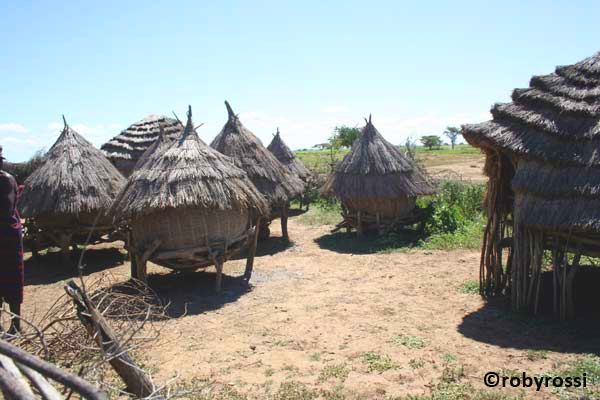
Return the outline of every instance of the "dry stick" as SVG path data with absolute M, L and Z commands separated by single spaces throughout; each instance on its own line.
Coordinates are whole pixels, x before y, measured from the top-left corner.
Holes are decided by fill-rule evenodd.
M 127 386 L 127 390 L 133 394 L 141 398 L 148 396 L 154 391 L 154 386 L 149 378 L 135 363 L 117 340 L 116 335 L 101 315 L 91 303 L 86 294 L 76 285 L 74 281 L 69 281 L 65 287 L 65 289 L 76 305 L 79 319 L 84 324 L 89 335 L 95 339 L 97 343 L 106 355 L 110 364 Z
M 27 378 L 32 382 L 35 387 L 40 393 L 45 400 L 63 400 L 63 398 L 56 388 L 55 388 L 40 374 L 36 371 L 26 366 L 19 364 L 17 364 L 18 367 Z
M 0 353 L 14 360 L 19 364 L 24 365 L 37 371 L 59 383 L 67 387 L 75 389 L 79 393 L 85 398 L 91 400 L 104 400 L 108 399 L 106 395 L 88 382 L 79 377 L 61 370 L 55 366 L 40 359 L 10 344 L 0 340 Z
M 0 368 L 0 387 L 5 397 L 9 399 L 27 400 L 31 399 L 31 400 L 35 399 L 33 395 L 27 386 L 25 386 L 10 373 L 6 370 L 4 368 Z
M 33 398 L 34 396 L 33 392 L 30 387 L 27 381 L 13 361 L 12 359 L 4 355 L 0 355 L 0 367 L 7 371 L 11 375 L 12 375 L 14 380 Z

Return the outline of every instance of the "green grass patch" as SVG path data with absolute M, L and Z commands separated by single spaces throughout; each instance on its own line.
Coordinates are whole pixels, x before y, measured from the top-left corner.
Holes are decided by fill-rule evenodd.
M 344 382 L 350 372 L 350 371 L 345 364 L 335 364 L 333 365 L 328 365 L 324 367 L 319 376 L 318 381 L 321 382 L 327 381 L 329 379 L 334 378 Z
M 582 398 L 596 399 L 600 398 L 600 357 L 596 355 L 590 354 L 578 358 L 572 362 L 557 366 L 554 369 L 548 376 L 573 377 L 582 377 L 585 373 L 587 381 L 587 388 L 554 388 L 554 392 L 559 395 L 561 399 Z
M 368 372 L 377 372 L 381 373 L 392 369 L 396 369 L 397 365 L 392 361 L 390 357 L 385 355 L 381 355 L 375 352 L 368 352 L 363 354 L 363 361 L 368 367 Z
M 543 360 L 547 359 L 548 355 L 548 351 L 542 350 L 528 350 L 526 354 L 526 358 L 530 361 L 536 361 Z
M 326 225 L 333 226 L 342 221 L 341 212 L 341 208 L 339 204 L 335 202 L 331 202 L 324 199 L 319 199 L 312 204 L 309 211 L 299 216 L 297 220 L 304 225 L 315 226 L 319 226 Z
M 424 367 L 425 365 L 425 364 L 424 360 L 420 359 L 411 359 L 409 362 L 409 364 L 410 368 L 415 369 L 420 369 Z
M 468 280 L 461 285 L 458 290 L 460 293 L 467 294 L 479 294 L 479 282 L 475 280 Z
M 405 346 L 410 349 L 421 349 L 425 347 L 426 343 L 424 339 L 420 337 L 416 336 L 406 335 L 398 335 L 393 337 L 393 342 L 399 345 Z

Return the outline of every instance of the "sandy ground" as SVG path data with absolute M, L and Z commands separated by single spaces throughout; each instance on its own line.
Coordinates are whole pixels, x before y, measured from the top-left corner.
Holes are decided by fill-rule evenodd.
M 483 182 L 487 179 L 483 173 L 484 162 L 485 162 L 483 155 L 474 156 L 464 155 L 460 155 L 452 158 L 447 157 L 428 160 L 427 158 L 424 162 L 426 166 L 426 170 L 434 177 L 444 177 L 449 176 L 478 183 Z
M 225 267 L 224 293 L 214 295 L 214 269 L 188 274 L 176 274 L 157 266 L 151 265 L 151 284 L 171 306 L 172 319 L 161 323 L 162 331 L 160 340 L 145 350 L 145 363 L 155 371 L 155 379 L 161 383 L 177 375 L 183 380 L 203 379 L 227 386 L 252 398 L 263 398 L 277 390 L 281 383 L 294 381 L 325 390 L 336 390 L 352 398 L 376 399 L 402 395 L 427 393 L 432 384 L 439 382 L 444 370 L 464 369 L 463 381 L 482 388 L 483 374 L 489 371 L 525 371 L 531 374 L 550 372 L 554 364 L 570 360 L 578 353 L 588 353 L 598 349 L 598 338 L 552 324 L 548 325 L 512 317 L 499 308 L 486 305 L 478 295 L 460 293 L 459 288 L 465 281 L 478 279 L 479 254 L 471 251 L 416 251 L 385 254 L 352 254 L 335 247 L 334 240 L 322 240 L 330 233 L 327 227 L 307 227 L 291 219 L 290 230 L 293 243 L 289 248 L 280 242 L 277 222 L 273 226 L 274 238 L 261 245 L 249 291 L 239 280 L 245 262 L 239 260 L 229 261 Z M 62 293 L 62 284 L 73 273 L 59 269 L 49 270 L 41 266 L 27 271 L 25 314 L 40 311 Z M 90 251 L 89 274 L 91 278 L 107 271 L 124 280 L 128 278 L 129 263 L 119 265 L 121 253 L 105 247 Z M 545 359 L 533 359 L 528 350 L 548 350 Z M 530 391 L 525 393 L 528 398 L 546 398 L 551 395 Z M 372 360 L 378 357 L 385 361 L 380 372 Z M 403 346 L 401 335 L 415 343 Z

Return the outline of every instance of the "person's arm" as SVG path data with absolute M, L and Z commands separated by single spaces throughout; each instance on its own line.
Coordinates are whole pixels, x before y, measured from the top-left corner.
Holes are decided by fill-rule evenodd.
M 13 215 L 15 207 L 16 201 L 16 193 L 14 189 L 14 184 L 10 176 L 0 172 L 0 218 L 9 218 Z

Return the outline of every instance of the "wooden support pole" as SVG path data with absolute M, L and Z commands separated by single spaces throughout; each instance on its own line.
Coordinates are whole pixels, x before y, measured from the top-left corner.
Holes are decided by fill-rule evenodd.
M 281 211 L 281 226 L 283 239 L 286 241 L 289 241 L 288 226 L 288 215 L 289 203 L 285 203 Z
M 252 274 L 258 239 L 260 228 L 261 219 L 257 218 L 255 225 L 254 231 L 250 239 L 247 261 L 244 276 L 244 281 L 249 282 Z
M 222 288 L 223 267 L 224 261 L 222 256 L 218 256 L 215 258 L 216 278 L 215 289 L 216 293 L 220 293 Z
M 157 250 L 161 243 L 161 241 L 157 239 L 148 245 L 145 249 L 141 250 L 137 247 L 133 254 L 133 259 L 135 259 L 135 268 L 132 261 L 132 277 L 143 282 L 147 282 L 147 262 L 155 251 Z
M 70 266 L 71 262 L 70 257 L 71 254 L 70 250 L 70 246 L 72 237 L 72 235 L 64 233 L 59 235 L 58 239 L 59 241 L 59 245 L 61 249 L 61 255 L 62 261 L 65 266 Z
M 150 396 L 154 391 L 154 386 L 151 380 L 129 355 L 127 351 L 123 348 L 118 340 L 116 335 L 104 318 L 93 305 L 87 296 L 74 281 L 69 281 L 65 287 L 67 293 L 74 301 L 77 311 L 78 317 L 86 329 L 90 337 L 94 339 L 102 350 L 106 358 L 115 371 L 121 378 L 127 387 L 127 391 L 140 398 L 144 398 Z
M 363 235 L 362 218 L 361 211 L 358 211 L 357 214 L 357 232 L 358 236 L 362 236 Z

